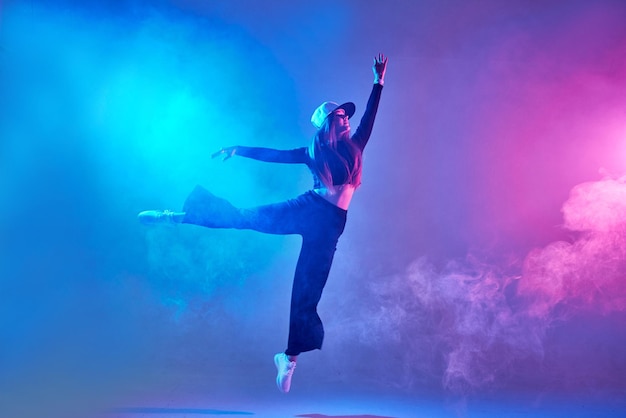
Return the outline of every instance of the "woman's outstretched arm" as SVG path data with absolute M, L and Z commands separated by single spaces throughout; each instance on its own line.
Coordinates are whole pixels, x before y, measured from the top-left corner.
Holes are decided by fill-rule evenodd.
M 223 162 L 236 155 L 261 161 L 277 163 L 307 163 L 309 158 L 306 147 L 289 150 L 280 150 L 268 148 L 240 146 L 229 146 L 221 149 L 213 154 L 212 153 L 212 158 L 223 157 Z
M 387 57 L 380 53 L 374 60 L 372 68 L 374 75 L 374 82 L 370 96 L 368 100 L 364 114 L 356 131 L 352 138 L 352 139 L 363 151 L 370 137 L 373 127 L 384 83 L 385 73 L 386 75 Z

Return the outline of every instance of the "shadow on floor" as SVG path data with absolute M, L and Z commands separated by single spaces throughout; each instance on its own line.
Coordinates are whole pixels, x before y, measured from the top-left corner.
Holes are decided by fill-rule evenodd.
M 334 415 L 314 414 L 305 414 L 301 415 L 297 415 L 296 417 L 305 418 L 392 418 L 394 417 L 389 417 L 373 415 Z
M 233 411 L 227 411 L 210 409 L 188 408 L 167 408 L 145 407 L 128 407 L 126 408 L 115 408 L 108 411 L 110 413 L 140 414 L 187 414 L 210 415 L 255 415 L 251 412 Z

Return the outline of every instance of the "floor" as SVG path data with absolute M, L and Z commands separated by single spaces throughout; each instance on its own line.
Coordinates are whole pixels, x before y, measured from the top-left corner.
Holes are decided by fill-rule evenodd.
M 560 396 L 552 394 L 513 394 L 463 398 L 446 395 L 424 395 L 363 388 L 349 390 L 345 388 L 329 387 L 324 390 L 304 385 L 292 389 L 291 393 L 283 394 L 271 387 L 225 388 L 205 393 L 189 390 L 184 394 L 181 387 L 159 395 L 156 394 L 109 409 L 98 418 L 195 418 L 215 416 L 252 416 L 260 418 L 287 418 L 291 417 L 314 418 L 435 418 L 454 417 L 481 418 L 530 417 L 549 418 L 626 417 L 626 402 L 609 393 Z

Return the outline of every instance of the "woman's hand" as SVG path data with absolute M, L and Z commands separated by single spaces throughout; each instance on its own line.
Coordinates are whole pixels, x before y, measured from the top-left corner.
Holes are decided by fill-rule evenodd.
M 387 59 L 383 54 L 379 54 L 378 57 L 374 57 L 374 61 L 372 69 L 374 74 L 374 83 L 384 85 L 384 79 L 386 71 Z
M 212 158 L 223 157 L 222 161 L 226 161 L 227 160 L 235 155 L 237 150 L 237 146 L 232 146 L 230 147 L 222 148 L 218 151 L 212 154 Z

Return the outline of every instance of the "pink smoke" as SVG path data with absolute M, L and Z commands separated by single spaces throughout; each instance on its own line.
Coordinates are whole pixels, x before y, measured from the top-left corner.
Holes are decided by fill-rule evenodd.
M 564 227 L 575 235 L 570 242 L 558 241 L 530 252 L 524 260 L 521 277 L 501 276 L 494 266 L 482 266 L 472 274 L 452 272 L 428 284 L 418 281 L 413 287 L 416 296 L 425 304 L 445 309 L 451 317 L 442 333 L 451 348 L 446 357 L 447 364 L 444 376 L 444 386 L 454 389 L 479 386 L 493 381 L 514 362 L 519 362 L 530 356 L 542 356 L 544 336 L 554 322 L 566 320 L 579 313 L 604 314 L 626 310 L 626 182 L 624 177 L 618 179 L 606 178 L 600 181 L 584 183 L 574 187 L 563 207 Z M 425 277 L 409 273 L 412 278 Z
M 594 318 L 626 310 L 626 178 L 605 178 L 599 181 L 584 183 L 574 187 L 569 198 L 563 206 L 564 228 L 572 235 L 570 241 L 557 241 L 532 251 L 522 260 L 509 266 L 482 262 L 474 257 L 448 263 L 444 268 L 439 268 L 422 256 L 410 265 L 405 273 L 375 281 L 370 288 L 381 305 L 369 307 L 367 326 L 356 330 L 358 337 L 347 335 L 346 341 L 358 340 L 380 344 L 380 335 L 405 348 L 402 360 L 405 369 L 394 376 L 400 386 L 419 384 L 440 376 L 444 387 L 455 393 L 463 393 L 488 386 L 501 386 L 514 374 L 533 376 L 546 358 L 546 341 L 551 340 L 550 353 L 554 352 L 553 329 L 585 316 Z M 346 324 L 342 324 L 342 333 L 346 335 Z M 535 376 L 546 382 L 551 378 Z M 568 371 L 575 378 L 576 369 Z
M 529 315 L 542 317 L 550 314 L 558 304 L 566 304 L 570 306 L 605 313 L 626 310 L 626 183 L 623 177 L 619 179 L 606 178 L 600 181 L 580 184 L 571 191 L 570 197 L 563 207 L 564 227 L 577 235 L 573 242 L 554 242 L 542 249 L 532 251 L 527 257 L 524 263 L 523 279 L 520 283 L 519 290 L 520 296 L 529 298 L 532 302 L 528 307 Z

